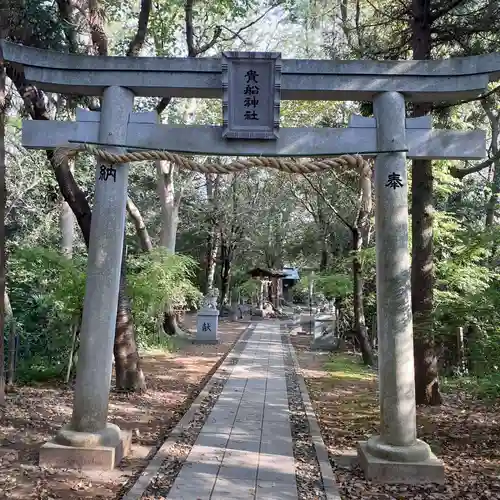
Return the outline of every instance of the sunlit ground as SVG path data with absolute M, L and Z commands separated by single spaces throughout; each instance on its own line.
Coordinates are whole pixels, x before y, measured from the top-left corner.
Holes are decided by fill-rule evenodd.
M 111 393 L 109 409 L 110 420 L 122 428 L 133 432 L 133 446 L 132 455 L 123 461 L 119 468 L 109 473 L 78 473 L 74 471 L 43 470 L 38 467 L 38 451 L 41 444 L 51 439 L 71 417 L 73 392 L 63 385 L 40 384 L 32 387 L 21 387 L 8 396 L 7 406 L 0 415 L 0 498 L 21 500 L 58 498 L 73 499 L 115 499 L 117 493 L 130 476 L 140 471 L 147 463 L 145 458 L 162 435 L 177 422 L 194 397 L 194 392 L 213 368 L 222 355 L 226 353 L 246 325 L 221 322 L 220 329 L 221 344 L 213 346 L 188 344 L 182 341 L 174 353 L 167 353 L 157 350 L 143 354 L 143 365 L 149 391 L 142 395 Z M 187 318 L 186 322 L 191 329 L 195 324 Z
M 445 464 L 446 484 L 442 486 L 435 485 L 413 486 L 378 485 L 365 480 L 360 468 L 348 469 L 337 468 L 332 461 L 343 500 L 352 500 L 378 498 L 390 499 L 397 498 L 411 499 L 500 498 L 500 405 L 496 402 L 477 400 L 474 394 L 448 384 L 444 396 L 444 404 L 440 407 L 423 407 L 417 409 L 417 429 L 418 437 L 425 440 Z M 346 450 L 354 450 L 358 442 L 378 433 L 379 423 L 378 388 L 376 373 L 362 365 L 360 356 L 346 353 L 328 355 L 310 351 L 310 339 L 297 336 L 292 339 L 296 349 L 299 360 L 330 456 L 346 454 Z

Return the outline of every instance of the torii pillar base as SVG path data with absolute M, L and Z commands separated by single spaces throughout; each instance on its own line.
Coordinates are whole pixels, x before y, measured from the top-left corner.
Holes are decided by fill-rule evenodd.
M 73 431 L 64 427 L 55 438 L 41 447 L 39 457 L 39 465 L 44 467 L 77 469 L 84 470 L 113 470 L 122 459 L 130 453 L 132 438 L 131 432 L 120 430 L 115 424 L 107 424 L 106 428 L 98 433 L 86 433 Z
M 443 462 L 440 460 L 429 450 L 427 459 L 415 461 L 389 460 L 377 457 L 369 452 L 366 441 L 358 443 L 358 460 L 366 479 L 379 483 L 396 484 L 427 484 L 431 483 L 444 484 L 445 479 Z

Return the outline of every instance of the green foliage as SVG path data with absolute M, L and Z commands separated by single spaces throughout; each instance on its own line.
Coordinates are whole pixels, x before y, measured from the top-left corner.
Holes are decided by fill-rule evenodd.
M 21 380 L 38 379 L 61 375 L 66 365 L 71 345 L 71 333 L 73 325 L 79 321 L 83 299 L 85 284 L 85 261 L 79 257 L 69 260 L 50 249 L 35 247 L 31 248 L 21 248 L 12 253 L 8 261 L 9 293 L 19 336 L 19 364 L 17 375 Z
M 249 298 L 260 292 L 260 284 L 259 280 L 253 279 L 248 279 L 240 284 L 237 288 L 240 294 L 245 297 Z
M 500 372 L 497 370 L 492 373 L 481 376 L 449 377 L 443 379 L 442 387 L 444 391 L 451 392 L 464 391 L 469 397 L 484 400 L 496 401 L 500 396 Z
M 202 296 L 198 289 L 193 285 L 196 275 L 197 264 L 193 259 L 185 255 L 173 254 L 161 247 L 151 252 L 137 255 L 129 258 L 129 269 L 128 282 L 132 303 L 132 310 L 139 343 L 144 346 L 151 342 L 155 342 L 162 335 L 161 326 L 165 310 L 171 312 L 188 309 L 197 306 Z
M 19 363 L 16 376 L 20 381 L 41 380 L 61 377 L 66 368 L 71 345 L 72 327 L 80 322 L 85 286 L 85 259 L 77 255 L 70 260 L 49 249 L 38 247 L 17 249 L 9 258 L 9 292 L 19 337 Z M 192 283 L 195 276 L 196 264 L 190 257 L 170 254 L 161 248 L 150 253 L 129 257 L 128 281 L 132 299 L 132 307 L 138 341 L 142 347 L 160 346 L 172 349 L 171 342 L 166 340 L 164 335 L 159 335 L 163 312 L 186 309 L 196 305 L 202 296 Z
M 295 285 L 293 288 L 293 301 L 299 303 L 304 303 L 308 302 L 309 292 L 309 286 L 312 278 L 310 274 L 303 273 L 300 277 L 299 281 Z
M 332 298 L 342 298 L 346 297 L 352 293 L 352 276 L 343 274 L 322 274 L 316 277 L 315 287 L 317 292 L 322 292 L 327 299 Z
M 14 41 L 39 48 L 51 49 L 64 52 L 66 47 L 66 41 L 64 33 L 64 25 L 59 21 L 57 3 L 45 0 L 26 0 L 23 2 L 13 3 L 9 12 L 11 16 L 8 34 Z
M 374 380 L 376 376 L 373 370 L 363 364 L 359 356 L 346 353 L 335 353 L 330 356 L 328 361 L 325 365 L 325 370 L 329 372 L 330 376 L 340 379 L 353 380 Z
M 436 217 L 436 247 L 435 330 L 438 340 L 445 348 L 456 349 L 455 335 L 458 327 L 463 327 L 466 332 L 472 331 L 466 337 L 470 367 L 476 375 L 480 376 L 494 372 L 500 363 L 500 275 L 488 263 L 494 243 L 499 237 L 499 230 L 487 231 L 469 228 L 450 214 L 438 213 Z

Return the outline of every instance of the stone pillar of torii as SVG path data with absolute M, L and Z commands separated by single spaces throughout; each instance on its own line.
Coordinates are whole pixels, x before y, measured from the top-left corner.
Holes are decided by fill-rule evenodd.
M 0 42 L 4 58 L 14 64 L 22 64 L 28 81 L 47 91 L 102 96 L 102 112 L 77 111 L 77 122 L 23 121 L 23 145 L 28 148 L 51 149 L 76 143 L 93 143 L 117 152 L 141 148 L 169 150 L 188 154 L 243 156 L 322 157 L 354 152 L 375 158 L 377 325 L 379 349 L 380 412 L 380 434 L 359 445 L 358 456 L 367 477 L 388 482 L 414 483 L 444 480 L 443 465 L 424 442 L 417 439 L 416 430 L 408 220 L 407 159 L 480 159 L 486 157 L 485 134 L 481 131 L 432 130 L 430 117 L 406 119 L 406 102 L 456 101 L 477 96 L 486 90 L 488 82 L 500 78 L 500 54 L 439 61 L 338 61 L 282 60 L 277 53 L 225 53 L 221 59 L 127 58 L 71 56 Z M 127 197 L 127 165 L 115 166 L 96 162 L 96 192 L 93 211 L 79 360 L 72 421 L 41 449 L 40 462 L 47 465 L 112 468 L 127 451 L 131 439 L 107 421 L 113 345 Z M 352 117 L 348 128 L 279 128 L 279 100 L 373 100 L 374 118 Z M 172 126 L 158 124 L 155 113 L 133 113 L 134 96 L 223 98 L 223 126 Z

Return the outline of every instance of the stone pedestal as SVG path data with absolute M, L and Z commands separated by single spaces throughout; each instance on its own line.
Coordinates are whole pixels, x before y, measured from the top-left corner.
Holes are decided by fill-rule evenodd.
M 395 460 L 391 453 L 391 460 L 381 458 L 371 454 L 368 442 L 363 442 L 358 444 L 358 457 L 359 463 L 364 472 L 366 479 L 378 482 L 397 484 L 424 484 L 433 483 L 444 484 L 444 471 L 443 462 L 436 457 L 430 450 L 427 451 L 425 459 L 411 461 Z M 397 454 L 396 449 L 393 454 Z
M 89 247 L 85 296 L 83 310 L 72 417 L 70 424 L 61 430 L 52 442 L 42 446 L 38 463 L 45 466 L 109 469 L 114 467 L 130 447 L 130 435 L 122 433 L 117 426 L 107 423 L 109 396 L 112 371 L 112 362 L 125 225 L 128 173 L 128 165 L 109 165 L 98 162 L 96 170 L 96 184 Z M 99 138 L 100 142 L 111 145 L 110 151 L 123 152 L 121 148 L 113 147 L 114 144 L 124 144 L 126 140 L 129 116 L 132 111 L 134 97 L 132 92 L 122 87 L 108 87 L 103 94 Z
M 108 423 L 102 431 L 97 433 L 74 432 L 68 427 L 61 430 L 54 440 L 43 445 L 40 450 L 39 463 L 45 467 L 64 468 L 70 468 L 86 470 L 112 470 L 130 452 L 132 436 L 130 432 L 121 431 L 116 425 Z
M 204 344 L 219 344 L 218 327 L 219 310 L 211 308 L 204 308 L 199 311 L 197 318 L 197 326 L 196 337 L 194 341 L 195 343 Z
M 408 246 L 408 219 L 406 153 L 382 153 L 377 156 L 375 166 L 376 219 L 376 236 L 377 327 L 379 347 L 379 374 L 381 425 L 380 434 L 359 445 L 358 452 L 361 465 L 368 479 L 394 483 L 423 483 L 444 481 L 444 465 L 432 454 L 428 445 L 416 438 L 416 416 L 411 299 L 410 262 Z M 406 148 L 405 129 L 405 104 L 403 95 L 395 92 L 387 92 L 374 97 L 374 111 L 377 122 L 377 146 L 379 150 L 397 150 Z

